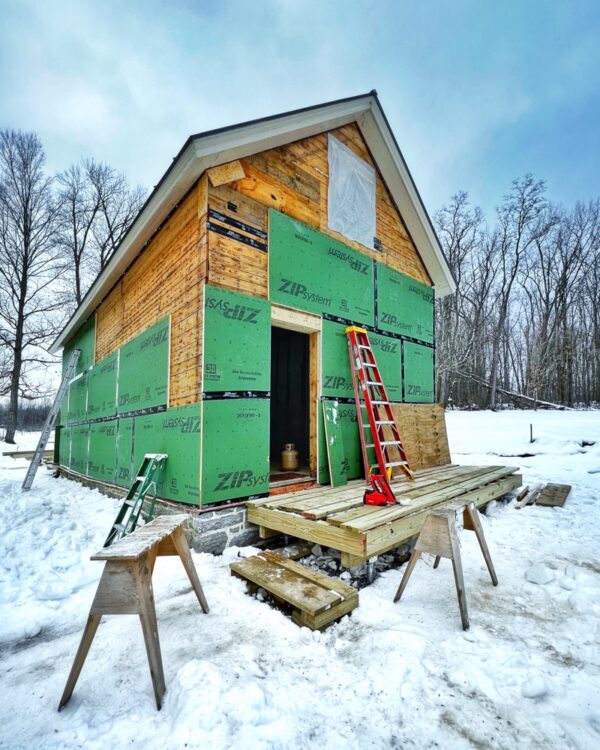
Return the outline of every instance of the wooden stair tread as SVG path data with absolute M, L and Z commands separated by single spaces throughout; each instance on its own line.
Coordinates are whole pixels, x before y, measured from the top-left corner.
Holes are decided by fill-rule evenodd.
M 239 577 L 246 579 L 270 592 L 275 597 L 287 602 L 302 614 L 299 624 L 306 624 L 311 627 L 311 622 L 319 616 L 331 611 L 332 618 L 320 618 L 323 624 L 344 614 L 358 605 L 358 591 L 338 580 L 308 568 L 271 551 L 264 551 L 256 555 L 230 564 L 231 572 Z

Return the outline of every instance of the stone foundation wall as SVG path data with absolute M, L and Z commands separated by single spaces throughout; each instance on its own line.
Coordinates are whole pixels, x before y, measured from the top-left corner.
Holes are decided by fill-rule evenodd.
M 186 530 L 186 536 L 191 547 L 197 552 L 205 552 L 220 555 L 227 546 L 244 546 L 253 544 L 259 540 L 258 527 L 248 523 L 246 507 L 241 506 L 199 513 L 184 506 L 175 506 L 174 504 L 158 502 L 156 508 L 157 515 L 184 513 L 189 512 L 190 520 Z

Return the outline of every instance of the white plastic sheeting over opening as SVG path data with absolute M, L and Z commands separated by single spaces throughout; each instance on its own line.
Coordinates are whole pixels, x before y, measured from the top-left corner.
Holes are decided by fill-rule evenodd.
M 374 248 L 374 239 L 376 232 L 376 176 L 373 168 L 333 136 L 328 135 L 329 182 L 328 193 L 328 227 L 333 230 L 339 232 L 349 239 L 356 241 L 370 248 Z

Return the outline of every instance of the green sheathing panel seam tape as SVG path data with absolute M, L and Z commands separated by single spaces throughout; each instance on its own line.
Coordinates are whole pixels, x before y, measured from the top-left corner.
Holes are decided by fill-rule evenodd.
M 205 393 L 228 391 L 251 391 L 266 392 L 270 390 L 271 346 L 271 303 L 265 300 L 207 285 L 204 292 L 205 302 L 204 320 L 203 375 L 203 389 Z
M 328 313 L 374 326 L 374 267 L 371 259 L 327 235 L 271 209 L 269 215 L 269 295 L 271 300 L 286 306 L 315 313 Z

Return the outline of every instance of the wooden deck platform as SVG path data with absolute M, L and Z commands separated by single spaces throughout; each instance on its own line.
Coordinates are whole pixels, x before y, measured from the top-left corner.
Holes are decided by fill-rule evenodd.
M 480 507 L 520 486 L 523 478 L 517 473 L 518 467 L 495 466 L 479 467 L 445 465 L 416 471 L 416 480 L 398 479 L 392 485 L 397 498 L 407 504 L 383 507 L 365 506 L 363 502 L 365 480 L 356 480 L 342 487 L 333 488 L 326 486 L 247 502 L 248 521 L 259 526 L 263 539 L 278 531 L 338 550 L 341 554 L 341 565 L 351 567 L 403 544 L 418 534 L 429 510 L 451 500 L 471 501 Z

